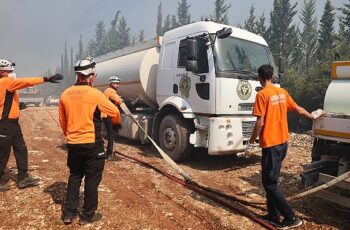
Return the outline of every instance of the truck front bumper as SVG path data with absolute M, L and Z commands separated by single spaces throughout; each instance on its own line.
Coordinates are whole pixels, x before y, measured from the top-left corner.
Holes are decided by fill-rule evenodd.
M 209 118 L 207 126 L 199 126 L 195 132 L 190 137 L 190 143 L 197 147 L 203 147 L 208 148 L 208 155 L 226 155 L 238 153 L 244 151 L 245 146 L 251 135 L 253 131 L 256 122 L 256 118 L 252 116 L 232 117 L 226 116 L 228 117 L 213 117 Z

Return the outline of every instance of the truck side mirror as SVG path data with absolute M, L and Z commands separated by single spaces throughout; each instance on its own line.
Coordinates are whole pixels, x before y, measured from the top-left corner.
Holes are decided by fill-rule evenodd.
M 216 32 L 216 34 L 217 38 L 222 39 L 223 39 L 231 35 L 232 33 L 232 28 L 230 28 L 224 27 L 224 28 Z
M 197 48 L 197 40 L 194 38 L 187 38 L 186 43 L 187 50 L 186 67 L 186 71 L 190 71 L 196 74 L 197 73 L 198 73 Z

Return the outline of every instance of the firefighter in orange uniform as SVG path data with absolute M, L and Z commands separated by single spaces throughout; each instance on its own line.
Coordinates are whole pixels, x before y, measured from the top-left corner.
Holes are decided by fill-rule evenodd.
M 77 62 L 74 67 L 76 75 L 77 81 L 75 85 L 70 87 L 63 92 L 60 98 L 59 107 L 59 119 L 63 132 L 67 139 L 68 155 L 67 163 L 70 173 L 68 181 L 66 201 L 64 207 L 62 215 L 62 219 L 65 224 L 71 224 L 74 218 L 78 216 L 79 196 L 80 184 L 85 176 L 84 195 L 84 204 L 80 214 L 80 219 L 79 223 L 83 225 L 97 221 L 102 218 L 102 214 L 96 212 L 98 204 L 98 187 L 101 181 L 106 158 L 101 133 L 101 111 L 111 117 L 116 117 L 120 116 L 119 109 L 106 98 L 104 94 L 92 86 L 96 76 L 95 69 L 95 61 L 91 58 L 87 58 Z
M 106 128 L 108 138 L 108 142 L 106 152 L 108 161 L 109 160 L 116 160 L 116 156 L 113 150 L 113 145 L 115 141 L 116 137 L 116 132 L 115 132 L 113 127 L 114 125 L 111 117 L 108 116 L 103 114 L 103 121 Z M 120 84 L 120 79 L 116 76 L 111 76 L 109 79 L 109 87 L 104 90 L 104 93 L 107 98 L 113 103 L 118 106 L 122 103 L 122 98 L 118 95 L 117 90 Z
M 28 151 L 23 136 L 19 122 L 19 97 L 17 91 L 24 88 L 44 83 L 45 82 L 57 83 L 63 79 L 63 75 L 58 74 L 48 77 L 36 77 L 15 79 L 14 68 L 15 64 L 5 59 L 0 59 L 0 191 L 5 191 L 9 190 L 9 186 L 7 184 L 8 180 L 5 179 L 4 172 L 9 159 L 11 148 L 12 146 L 13 149 L 18 171 L 18 179 L 17 186 L 21 189 L 38 185 L 39 179 L 30 177 L 27 172 L 28 170 Z

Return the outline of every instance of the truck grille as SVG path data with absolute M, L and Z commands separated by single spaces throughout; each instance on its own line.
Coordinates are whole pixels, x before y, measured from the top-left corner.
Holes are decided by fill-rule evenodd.
M 253 109 L 254 103 L 239 103 L 238 106 L 238 111 L 252 111 Z
M 242 121 L 242 130 L 243 138 L 250 138 L 251 134 L 253 133 L 253 131 L 256 121 Z

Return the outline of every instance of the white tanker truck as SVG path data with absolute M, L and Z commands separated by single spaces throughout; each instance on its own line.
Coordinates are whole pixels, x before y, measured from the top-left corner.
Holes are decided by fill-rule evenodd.
M 313 124 L 313 130 L 314 142 L 312 152 L 312 162 L 308 164 L 304 165 L 304 171 L 301 175 L 303 188 L 314 184 L 318 185 L 327 183 L 339 176 L 350 171 L 350 82 L 350 61 L 337 61 L 332 63 L 332 80 L 326 92 L 324 103 L 324 108 L 326 114 L 315 120 Z M 317 196 L 344 206 L 350 208 L 350 178 L 338 183 L 334 186 L 316 193 Z
M 177 28 L 168 32 L 164 36 L 132 46 L 95 58 L 97 65 L 97 77 L 94 86 L 102 90 L 108 86 L 108 78 L 113 75 L 118 76 L 122 81 L 118 91 L 133 114 L 147 132 L 173 160 L 180 161 L 189 156 L 193 147 L 202 147 L 207 148 L 210 155 L 234 154 L 244 151 L 244 147 L 252 132 L 256 119 L 251 115 L 256 93 L 260 88 L 260 84 L 257 80 L 257 68 L 263 64 L 269 64 L 275 67 L 273 57 L 266 42 L 262 37 L 244 30 L 208 21 L 202 21 Z M 145 142 L 146 138 L 134 123 L 122 115 L 122 129 L 118 135 Z

